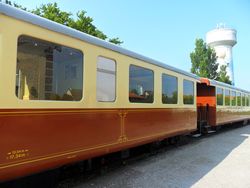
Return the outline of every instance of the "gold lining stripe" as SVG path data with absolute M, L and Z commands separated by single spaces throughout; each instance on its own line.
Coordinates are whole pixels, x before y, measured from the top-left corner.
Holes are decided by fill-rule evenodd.
M 0 110 L 0 116 L 16 116 L 20 115 L 25 116 L 44 115 L 60 115 L 64 114 L 68 115 L 77 114 L 84 114 L 99 113 L 101 112 L 106 113 L 110 112 L 111 113 L 117 113 L 118 110 L 116 109 L 114 110 L 77 110 L 71 111 L 73 110 L 67 111 L 52 111 L 54 110 L 48 111 L 17 111 L 1 112 Z
M 4 111 L 4 112 L 0 110 L 0 116 L 13 116 L 22 115 L 26 116 L 35 115 L 47 115 L 64 114 L 80 114 L 84 113 L 87 114 L 99 112 L 108 113 L 108 112 L 119 113 L 117 114 L 122 113 L 118 111 L 121 109 L 106 109 L 96 110 L 89 109 L 65 110 L 30 110 L 30 109 L 26 111 L 18 111 L 20 110 L 15 111 L 11 110 L 12 111 Z M 124 109 L 124 113 L 133 112 L 137 112 L 154 111 L 163 111 L 176 110 L 180 111 L 185 110 L 192 111 L 196 112 L 196 108 L 181 108 L 161 109 L 149 109 L 146 108 L 142 109 Z
M 51 159 L 68 155 L 73 155 L 77 153 L 84 152 L 96 149 L 99 149 L 107 147 L 136 141 L 140 140 L 144 140 L 156 137 L 162 136 L 166 136 L 169 134 L 173 134 L 175 131 L 159 133 L 142 137 L 134 138 L 129 140 L 125 134 L 125 120 L 126 116 L 129 112 L 148 111 L 156 111 L 156 110 L 160 111 L 164 110 L 168 111 L 170 109 L 123 109 L 125 110 L 118 109 L 114 109 L 98 110 L 94 109 L 94 110 L 89 109 L 79 110 L 80 109 L 74 110 L 48 110 L 30 111 L 30 108 L 28 111 L 24 111 L 20 112 L 21 111 L 0 112 L 0 116 L 8 116 L 29 115 L 52 115 L 56 113 L 63 114 L 68 113 L 72 113 L 79 114 L 84 113 L 105 112 L 103 113 L 109 112 L 113 112 L 119 114 L 121 119 L 121 134 L 117 141 L 113 143 L 110 143 L 93 147 L 82 149 L 74 150 L 63 152 L 51 154 L 52 155 L 48 156 L 37 157 L 32 159 L 32 158 L 26 161 L 22 161 L 17 163 L 14 162 L 10 163 L 0 164 L 0 169 L 8 168 L 11 167 L 30 163 L 44 160 Z M 188 129 L 184 130 L 177 130 L 177 132 L 179 132 L 192 131 Z M 45 113 L 49 113 L 50 114 L 45 114 Z
M 152 135 L 142 137 L 131 139 L 127 138 L 128 143 L 129 142 L 136 141 L 144 139 L 144 140 L 147 139 L 151 138 L 152 137 L 157 137 L 166 136 L 170 134 L 173 134 L 177 132 L 177 133 L 180 132 L 191 132 L 197 129 L 195 129 L 195 128 L 193 129 L 189 129 L 177 130 L 169 132 L 159 133 Z
M 27 111 L 23 109 L 21 111 L 19 110 L 14 111 L 12 108 L 9 112 L 8 109 L 6 110 L 8 111 L 0 110 L 0 114 L 21 114 L 32 113 L 30 114 L 39 113 L 83 113 L 100 112 L 116 112 L 119 110 L 117 109 L 108 109 L 100 110 L 86 109 L 82 110 L 84 109 L 70 110 L 42 110 L 32 109 L 34 110 L 28 109 Z
M 8 168 L 11 167 L 30 163 L 44 160 L 48 159 L 52 159 L 58 157 L 60 157 L 68 155 L 72 155 L 82 152 L 84 152 L 96 149 L 100 149 L 105 147 L 112 146 L 118 144 L 118 142 L 114 142 L 116 143 L 112 143 L 98 146 L 94 147 L 87 148 L 83 149 L 81 149 L 73 151 L 69 151 L 61 153 L 53 154 L 49 156 L 45 156 L 34 158 L 29 160 L 16 163 L 15 162 L 11 163 L 8 163 L 0 164 L 0 169 Z
M 31 163 L 45 160 L 54 158 L 61 157 L 69 155 L 74 155 L 81 152 L 84 152 L 96 149 L 101 149 L 110 146 L 119 145 L 117 144 L 122 144 L 135 141 L 148 139 L 151 138 L 162 136 L 167 136 L 168 134 L 172 134 L 175 132 L 163 132 L 165 133 L 160 133 L 143 137 L 133 139 L 129 139 L 125 136 L 127 138 L 122 140 L 122 143 L 118 141 L 118 142 L 102 145 L 90 148 L 82 149 L 74 151 L 70 151 L 59 154 L 54 154 L 50 156 L 46 156 L 35 159 L 32 159 L 30 160 L 17 163 L 10 163 L 0 164 L 0 169 L 3 169 L 17 166 Z M 194 130 L 192 129 L 187 129 L 183 130 L 179 130 L 176 132 L 190 132 Z

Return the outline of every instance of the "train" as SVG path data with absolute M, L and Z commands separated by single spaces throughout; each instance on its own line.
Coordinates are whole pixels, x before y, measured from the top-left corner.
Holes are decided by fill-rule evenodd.
M 92 158 L 119 151 L 123 151 L 137 146 L 161 140 L 179 135 L 184 135 L 210 127 L 214 129 L 237 122 L 248 123 L 250 119 L 250 92 L 230 85 L 198 76 L 139 54 L 65 26 L 8 5 L 0 3 L 0 102 L 0 182 L 4 182 Z

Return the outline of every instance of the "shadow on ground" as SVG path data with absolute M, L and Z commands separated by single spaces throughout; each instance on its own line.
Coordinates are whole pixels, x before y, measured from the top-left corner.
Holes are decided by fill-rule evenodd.
M 245 141 L 250 133 L 250 125 L 247 126 L 226 130 L 211 136 L 193 141 L 185 146 L 178 147 L 145 159 L 118 169 L 101 176 L 87 180 L 76 180 L 71 187 L 78 188 L 84 187 L 99 188 L 103 187 L 115 188 L 119 187 L 126 188 L 134 187 L 138 188 L 141 187 L 145 188 L 146 187 L 150 188 L 155 187 L 161 188 L 171 187 L 169 188 L 176 187 L 187 188 L 192 186 L 224 160 L 231 152 Z

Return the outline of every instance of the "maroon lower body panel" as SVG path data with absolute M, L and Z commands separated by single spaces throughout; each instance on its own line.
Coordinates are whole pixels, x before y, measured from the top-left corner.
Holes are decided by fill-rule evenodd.
M 226 109 L 228 110 L 222 109 L 224 110 L 217 109 L 216 116 L 216 125 L 218 126 L 220 125 L 233 123 L 242 121 L 246 120 L 250 120 L 250 110 L 248 111 L 239 110 L 235 109 Z
M 196 129 L 196 123 L 197 117 L 195 109 L 105 109 L 101 110 L 93 109 L 44 109 L 26 110 L 0 110 L 0 182 L 58 167 L 70 163 L 102 155 L 157 140 L 180 134 L 188 133 Z

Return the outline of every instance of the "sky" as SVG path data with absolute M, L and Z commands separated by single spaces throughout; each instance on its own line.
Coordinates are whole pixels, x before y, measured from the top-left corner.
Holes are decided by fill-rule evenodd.
M 79 10 L 84 10 L 88 13 L 86 14 L 94 19 L 94 24 L 97 28 L 105 33 L 109 38 L 118 37 L 124 42 L 121 46 L 125 48 L 162 62 L 189 72 L 191 67 L 190 53 L 195 49 L 195 38 L 201 38 L 205 41 L 205 36 L 207 32 L 216 28 L 217 23 L 224 23 L 226 26 L 237 30 L 237 43 L 233 48 L 234 73 L 235 79 L 235 86 L 250 91 L 250 0 L 185 0 L 157 0 L 153 1 L 141 0 L 65 0 L 56 1 L 40 0 L 11 0 L 29 9 L 37 8 L 42 4 L 46 4 L 50 2 L 57 2 L 61 10 L 70 12 L 75 15 Z

